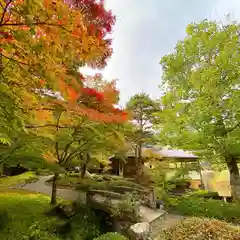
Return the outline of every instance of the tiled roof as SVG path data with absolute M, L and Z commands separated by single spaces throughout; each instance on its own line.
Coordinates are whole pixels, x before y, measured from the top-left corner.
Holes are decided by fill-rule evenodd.
M 188 158 L 195 159 L 199 157 L 197 156 L 192 153 L 188 151 L 180 150 L 171 150 L 167 148 L 163 148 L 159 150 L 155 148 L 145 148 L 142 150 L 151 149 L 158 154 L 164 158 L 164 157 L 167 158 Z
M 159 151 L 158 151 L 161 156 L 164 157 L 179 158 L 198 158 L 198 157 L 191 153 L 192 152 L 181 150 L 175 150 L 163 149 Z

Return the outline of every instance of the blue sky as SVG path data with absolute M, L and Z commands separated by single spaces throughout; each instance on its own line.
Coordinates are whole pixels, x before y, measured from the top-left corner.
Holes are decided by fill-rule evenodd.
M 154 98 L 159 97 L 161 92 L 158 86 L 161 82 L 161 67 L 159 63 L 162 56 L 172 52 L 177 41 L 183 39 L 185 35 L 185 29 L 188 23 L 202 20 L 206 18 L 214 20 L 224 19 L 229 12 L 232 20 L 240 20 L 240 0 L 147 0 L 106 0 L 106 7 L 112 10 L 117 19 L 113 33 L 113 48 L 114 52 L 104 72 L 104 76 L 108 79 L 118 79 L 117 86 L 120 90 L 121 94 L 121 105 L 125 104 L 128 99 L 136 93 L 144 91 L 148 93 Z

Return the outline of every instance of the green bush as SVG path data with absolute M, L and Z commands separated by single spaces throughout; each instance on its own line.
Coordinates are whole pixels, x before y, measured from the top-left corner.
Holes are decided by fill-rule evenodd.
M 168 198 L 168 207 L 172 210 L 184 215 L 197 216 L 201 216 L 211 218 L 216 218 L 222 220 L 228 221 L 229 222 L 240 223 L 240 204 L 234 203 L 227 203 L 221 200 L 207 199 L 201 198 L 194 196 L 186 196 L 182 197 Z
M 80 173 L 78 171 L 77 173 L 73 172 L 68 172 L 64 175 L 66 175 L 70 177 L 75 177 L 79 178 L 80 177 Z
M 240 239 L 240 229 L 228 223 L 221 221 L 213 219 L 208 219 L 202 218 L 204 219 L 196 218 L 190 218 L 185 220 L 180 223 L 175 227 L 169 230 L 164 231 L 158 236 L 157 240 L 203 240 L 207 239 L 216 240 L 236 240 Z
M 52 217 L 56 217 L 62 220 L 58 225 L 52 227 L 56 229 L 57 234 L 63 238 L 61 239 L 78 239 L 91 240 L 96 237 L 100 235 L 100 222 L 98 216 L 95 215 L 93 211 L 84 204 L 77 202 L 71 204 L 63 203 L 56 206 L 52 208 L 46 212 L 47 216 Z
M 75 206 L 76 208 L 76 215 L 75 215 L 70 219 L 71 229 L 72 227 L 71 233 L 72 239 L 78 239 L 91 240 L 100 235 L 100 219 L 95 214 L 92 210 L 85 205 L 77 201 Z
M 119 177 L 116 178 L 108 176 L 100 176 L 100 177 L 97 175 L 92 178 L 88 178 L 80 180 L 80 182 L 78 178 L 78 184 L 77 188 L 86 191 L 90 189 L 103 190 L 112 190 L 118 192 L 122 192 L 126 190 L 130 192 L 132 188 L 132 191 L 140 190 L 140 191 L 145 189 L 140 185 L 132 181 L 127 180 L 123 178 Z
M 52 233 L 46 228 L 42 229 L 40 224 L 37 222 L 35 222 L 29 229 L 28 233 L 25 237 L 26 240 L 61 240 L 58 236 L 53 233 Z
M 195 190 L 197 191 L 190 192 L 186 195 L 189 196 L 193 196 L 197 197 L 217 199 L 221 199 L 221 196 L 220 198 L 217 192 L 211 192 L 204 190 Z
M 76 215 L 68 221 L 58 227 L 58 234 L 64 239 L 78 239 L 91 240 L 100 235 L 100 231 L 95 221 L 91 221 L 89 220 L 89 216 L 85 215 L 78 215 L 80 214 Z
M 54 174 L 48 169 L 37 169 L 36 171 L 36 175 L 39 175 L 46 176 Z
M 127 238 L 120 234 L 119 233 L 109 232 L 109 233 L 99 236 L 101 237 L 94 238 L 94 240 L 127 240 Z
M 123 197 L 122 201 L 119 202 L 113 205 L 112 206 L 112 213 L 115 217 L 119 217 L 119 218 L 136 222 L 139 220 L 139 214 L 138 207 L 139 209 L 139 204 L 138 200 L 136 196 L 128 193 L 129 194 L 124 194 Z

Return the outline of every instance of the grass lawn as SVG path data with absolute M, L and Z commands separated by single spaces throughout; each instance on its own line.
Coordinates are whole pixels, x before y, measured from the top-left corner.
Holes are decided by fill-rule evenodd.
M 13 186 L 18 184 L 22 184 L 30 182 L 33 182 L 38 180 L 38 178 L 34 172 L 28 171 L 30 172 L 26 172 L 19 175 L 6 177 L 0 179 L 0 188 L 3 187 L 8 187 Z
M 41 194 L 31 193 L 24 191 L 17 191 L 11 190 L 11 192 L 0 192 L 0 240 L 17 240 L 30 239 L 26 236 L 29 236 L 31 227 L 35 222 L 41 228 L 46 228 L 49 223 L 47 216 L 44 215 L 44 212 L 49 209 L 50 205 L 50 197 Z M 50 232 L 47 239 L 55 240 L 60 238 L 52 236 L 51 236 Z
M 0 240 L 73 240 L 77 239 L 82 240 L 91 240 L 100 235 L 100 220 L 93 214 L 89 210 L 84 204 L 80 206 L 76 215 L 70 219 L 63 218 L 57 215 L 52 215 L 46 214 L 52 207 L 50 204 L 50 197 L 44 194 L 34 193 L 23 190 L 6 189 L 0 188 Z M 67 204 L 71 202 L 60 199 L 58 198 L 58 203 L 62 203 Z M 65 225 L 69 223 L 71 225 Z

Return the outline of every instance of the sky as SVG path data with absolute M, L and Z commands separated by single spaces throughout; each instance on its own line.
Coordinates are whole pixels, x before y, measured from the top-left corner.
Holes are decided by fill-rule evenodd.
M 113 40 L 113 54 L 106 67 L 103 72 L 104 77 L 109 80 L 114 79 L 118 79 L 117 86 L 120 91 L 120 104 L 123 106 L 129 99 L 133 95 L 140 92 L 146 92 L 153 98 L 157 98 L 161 96 L 161 90 L 160 88 L 162 71 L 159 63 L 162 56 L 172 52 L 178 40 L 182 40 L 185 36 L 185 30 L 187 25 L 192 22 L 200 21 L 205 19 L 218 20 L 225 20 L 227 14 L 231 14 L 231 20 L 240 20 L 240 0 L 105 0 L 106 4 L 106 8 L 111 9 L 116 18 L 116 23 L 112 34 Z M 89 74 L 94 73 L 86 68 L 85 72 Z

